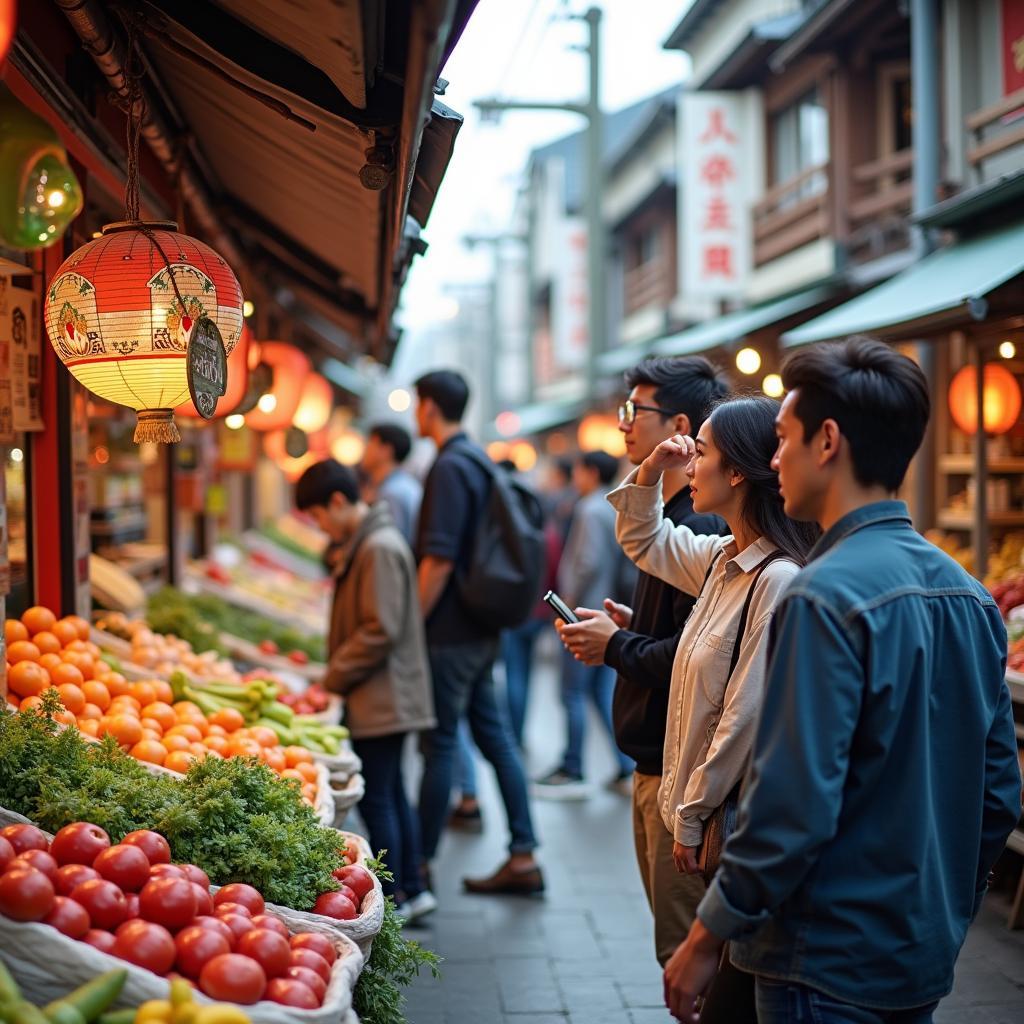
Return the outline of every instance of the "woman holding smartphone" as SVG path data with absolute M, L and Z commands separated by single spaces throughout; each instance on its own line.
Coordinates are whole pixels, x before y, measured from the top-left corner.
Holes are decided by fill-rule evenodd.
M 678 870 L 695 875 L 708 820 L 735 793 L 748 765 L 761 704 L 767 661 L 768 628 L 776 604 L 792 577 L 801 569 L 819 530 L 785 516 L 777 475 L 770 465 L 777 442 L 774 425 L 780 404 L 766 396 L 730 398 L 716 407 L 695 438 L 677 436 L 662 442 L 609 499 L 617 511 L 616 535 L 625 552 L 641 569 L 698 598 L 683 631 L 673 667 L 659 804 L 665 824 L 674 837 L 674 854 Z M 729 536 L 699 535 L 662 517 L 661 473 L 685 466 L 695 512 L 719 514 L 729 526 Z M 753 976 L 742 974 L 725 961 L 702 1012 L 701 1022 L 728 1021 L 733 1024 L 756 1020 Z

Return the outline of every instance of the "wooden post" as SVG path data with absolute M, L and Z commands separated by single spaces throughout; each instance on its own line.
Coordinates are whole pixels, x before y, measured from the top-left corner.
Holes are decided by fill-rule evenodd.
M 975 465 L 974 534 L 975 574 L 980 580 L 984 579 L 987 572 L 987 566 L 989 546 L 989 526 L 987 518 L 987 484 L 988 480 L 987 439 L 984 421 L 984 391 L 985 343 L 980 337 L 974 337 L 974 351 L 976 375 L 976 395 L 978 419 L 974 447 Z

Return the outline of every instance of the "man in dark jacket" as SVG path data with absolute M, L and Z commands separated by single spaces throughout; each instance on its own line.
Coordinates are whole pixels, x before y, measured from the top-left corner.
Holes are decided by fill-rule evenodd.
M 584 610 L 582 623 L 561 628 L 566 648 L 587 665 L 607 665 L 619 672 L 612 709 L 618 747 L 637 763 L 633 781 L 633 817 L 638 864 L 655 921 L 655 948 L 663 966 L 690 928 L 705 887 L 699 877 L 679 874 L 672 856 L 673 836 L 664 826 L 656 798 L 661 780 L 671 669 L 682 629 L 695 600 L 650 575 L 639 573 L 631 608 L 606 599 L 605 610 Z M 704 357 L 648 358 L 625 375 L 630 397 L 620 409 L 620 425 L 631 464 L 639 465 L 662 441 L 678 433 L 691 434 L 699 429 L 712 405 L 728 393 L 727 383 Z M 665 478 L 665 515 L 701 534 L 726 534 L 727 527 L 719 517 L 695 514 L 684 472 Z

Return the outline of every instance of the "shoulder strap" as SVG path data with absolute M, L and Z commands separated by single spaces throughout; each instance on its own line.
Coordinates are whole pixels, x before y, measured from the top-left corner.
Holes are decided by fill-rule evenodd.
M 732 653 L 728 678 L 730 681 L 738 663 L 741 646 L 744 636 L 754 591 L 758 581 L 766 568 L 773 562 L 787 557 L 782 551 L 776 550 L 764 559 L 757 567 L 743 606 Z
M 479 451 L 469 444 L 452 449 L 453 451 L 467 458 L 483 471 L 488 477 L 493 479 L 496 475 L 498 470 L 497 466 L 486 454 Z

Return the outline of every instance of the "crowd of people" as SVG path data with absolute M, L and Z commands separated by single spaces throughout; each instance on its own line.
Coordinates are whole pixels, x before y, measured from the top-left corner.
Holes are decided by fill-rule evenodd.
M 614 747 L 618 770 L 608 784 L 631 797 L 637 862 L 653 918 L 654 953 L 664 968 L 666 1004 L 679 1021 L 925 1024 L 952 986 L 954 962 L 986 891 L 990 870 L 1021 813 L 1021 782 L 1005 667 L 1007 635 L 998 608 L 984 587 L 914 531 L 907 508 L 896 496 L 927 427 L 931 406 L 925 377 L 913 361 L 877 341 L 858 338 L 797 351 L 784 366 L 785 400 L 731 393 L 728 381 L 703 357 L 650 358 L 629 371 L 618 421 L 632 470 L 617 487 L 618 461 L 603 452 L 584 452 L 548 486 L 537 589 L 557 590 L 573 614 L 557 621 L 567 738 L 560 762 L 533 784 L 536 796 L 579 797 L 584 783 L 583 730 L 590 699 Z M 478 828 L 473 747 L 494 768 L 507 817 L 510 856 L 491 876 L 463 880 L 472 893 L 538 895 L 545 890 L 521 749 L 535 643 L 554 615 L 544 603 L 504 630 L 465 598 L 482 528 L 501 515 L 510 468 L 495 466 L 461 428 L 470 390 L 458 372 L 438 370 L 417 381 L 417 427 L 438 451 L 423 486 L 401 468 L 412 442 L 398 426 L 373 427 L 360 476 L 330 459 L 308 469 L 296 486 L 296 501 L 328 535 L 335 588 L 326 686 L 346 698 L 346 718 L 367 779 L 360 810 L 375 848 L 388 849 L 395 896 L 409 921 L 437 908 L 428 870 L 445 827 Z M 418 734 L 424 765 L 416 810 L 402 782 L 402 752 L 409 734 Z M 504 661 L 505 688 L 495 687 L 494 665 Z

